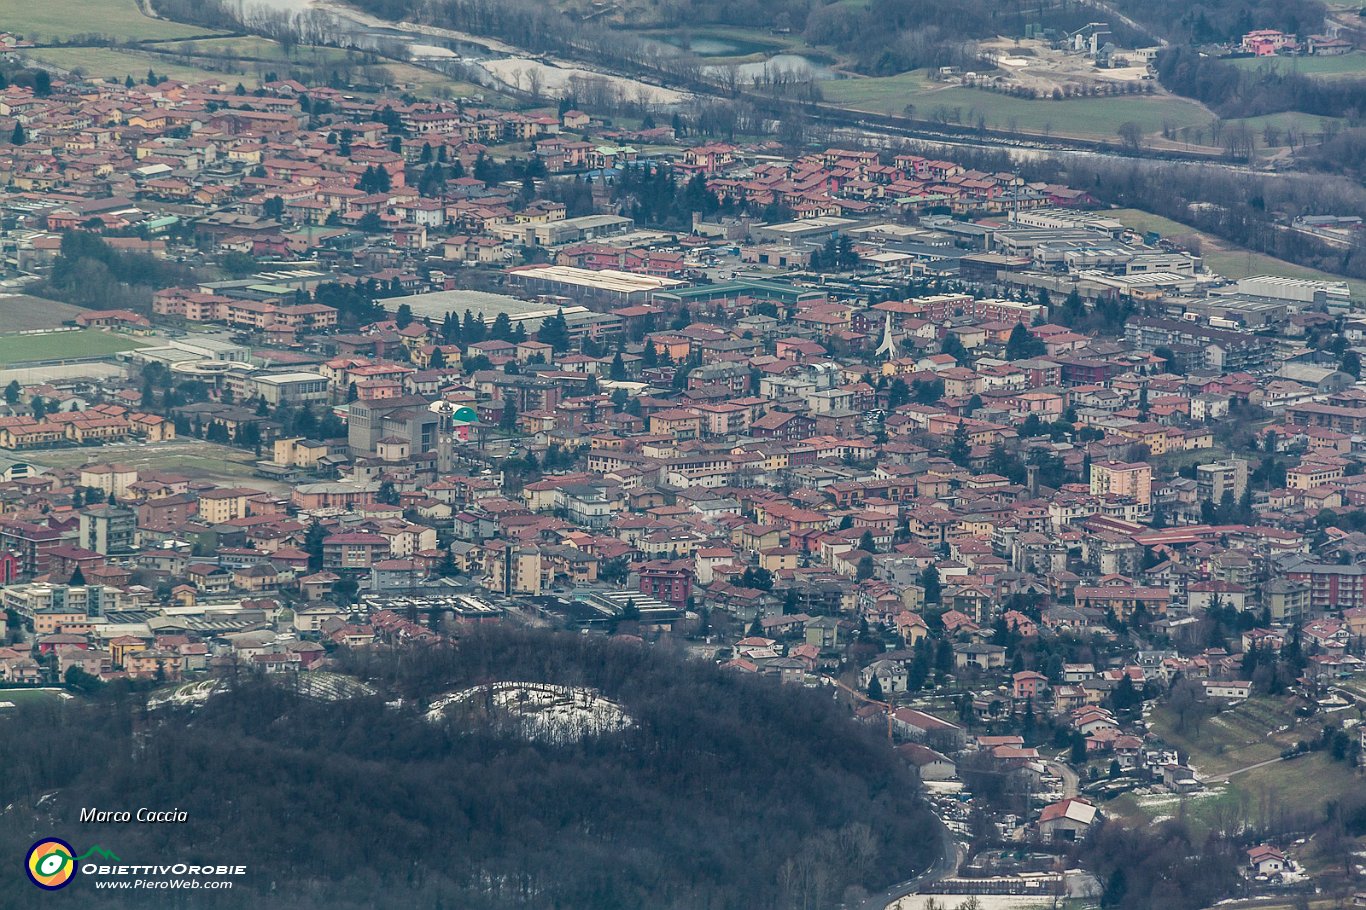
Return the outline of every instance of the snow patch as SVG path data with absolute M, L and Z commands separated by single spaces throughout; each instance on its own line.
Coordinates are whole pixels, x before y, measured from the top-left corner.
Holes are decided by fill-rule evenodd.
M 511 721 L 519 734 L 529 739 L 559 742 L 576 741 L 588 736 L 615 733 L 630 727 L 634 722 L 622 706 L 604 696 L 597 689 L 522 682 L 499 682 L 444 694 L 433 700 L 426 714 L 427 721 L 439 723 L 453 711 L 480 712 L 493 719 Z

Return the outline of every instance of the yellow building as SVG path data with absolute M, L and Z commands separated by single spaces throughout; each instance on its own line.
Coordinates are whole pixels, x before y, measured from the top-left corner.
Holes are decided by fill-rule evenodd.
M 1109 495 L 1124 498 L 1132 499 L 1141 504 L 1148 505 L 1151 501 L 1152 467 L 1145 462 L 1134 463 L 1114 462 L 1091 465 L 1090 493 L 1097 496 Z

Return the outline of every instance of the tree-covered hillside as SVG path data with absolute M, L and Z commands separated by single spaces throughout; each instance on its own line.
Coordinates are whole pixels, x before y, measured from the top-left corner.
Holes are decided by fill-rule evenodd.
M 0 805 L 0 842 L 17 857 L 39 836 L 61 836 L 83 849 L 97 842 L 130 862 L 178 860 L 244 863 L 252 872 L 235 891 L 160 904 L 191 907 L 264 906 L 350 908 L 402 906 L 433 908 L 730 908 L 829 907 L 850 893 L 904 878 L 925 863 L 933 835 L 913 777 L 875 732 L 851 721 L 827 694 L 783 688 L 645 647 L 607 639 L 498 630 L 467 637 L 454 649 L 369 656 L 350 669 L 375 684 L 382 695 L 337 703 L 310 701 L 283 687 L 246 679 L 199 707 L 146 709 L 142 693 L 109 694 L 95 703 L 18 709 L 0 719 Z M 592 687 L 620 704 L 634 721 L 626 731 L 557 744 L 514 737 L 498 726 L 426 720 L 427 702 L 442 693 L 500 679 Z M 81 807 L 182 809 L 190 819 L 183 825 L 79 825 L 76 818 Z M 33 886 L 10 875 L 0 883 L 0 906 L 23 906 Z M 78 878 L 71 891 L 92 887 Z

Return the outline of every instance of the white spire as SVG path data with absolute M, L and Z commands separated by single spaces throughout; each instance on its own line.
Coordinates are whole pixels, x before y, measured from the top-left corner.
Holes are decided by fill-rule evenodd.
M 888 360 L 894 359 L 899 351 L 898 344 L 893 331 L 891 312 L 886 312 L 884 330 L 881 342 L 875 353 L 879 357 L 885 354 Z

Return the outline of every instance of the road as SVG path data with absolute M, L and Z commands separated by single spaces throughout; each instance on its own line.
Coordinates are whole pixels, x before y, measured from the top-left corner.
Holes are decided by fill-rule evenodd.
M 1079 790 L 1079 777 L 1070 767 L 1061 761 L 1048 760 L 1043 763 L 1052 773 L 1060 778 L 1062 782 L 1062 791 L 1064 799 L 1077 797 Z
M 1225 781 L 1234 776 L 1283 761 L 1284 759 L 1278 757 L 1273 759 L 1261 762 L 1231 771 L 1221 775 L 1216 775 L 1205 779 L 1205 783 L 1212 783 Z
M 939 830 L 939 852 L 934 862 L 923 872 L 912 878 L 894 885 L 864 900 L 857 910 L 885 910 L 892 903 L 907 895 L 914 894 L 924 884 L 948 878 L 956 874 L 960 860 L 959 847 L 951 832 L 938 816 L 934 814 L 933 819 Z

